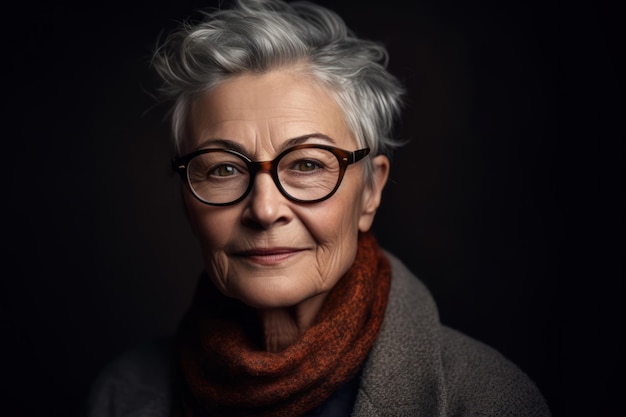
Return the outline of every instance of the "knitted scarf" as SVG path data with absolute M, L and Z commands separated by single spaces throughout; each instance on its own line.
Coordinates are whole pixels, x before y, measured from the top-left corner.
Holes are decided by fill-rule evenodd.
M 351 268 L 330 292 L 313 325 L 301 336 L 297 342 L 281 352 L 275 353 L 262 350 L 260 327 L 255 311 L 242 303 L 224 296 L 213 286 L 207 276 L 202 276 L 191 306 L 179 327 L 175 377 L 174 416 L 279 416 L 292 417 L 301 415 L 323 403 L 337 388 L 357 374 L 377 336 L 384 316 L 391 280 L 391 269 L 388 261 L 371 233 L 360 234 L 356 258 Z

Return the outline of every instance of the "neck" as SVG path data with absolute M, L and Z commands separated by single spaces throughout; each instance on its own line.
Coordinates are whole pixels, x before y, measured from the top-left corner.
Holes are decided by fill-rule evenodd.
M 295 306 L 280 308 L 258 310 L 263 333 L 263 338 L 266 350 L 270 352 L 279 352 L 284 350 L 295 343 L 305 331 L 313 325 L 318 314 L 323 304 L 327 294 L 321 294 L 304 301 Z

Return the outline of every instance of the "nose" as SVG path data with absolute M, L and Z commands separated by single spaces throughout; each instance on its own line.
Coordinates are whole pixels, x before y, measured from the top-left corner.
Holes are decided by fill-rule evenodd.
M 249 226 L 259 228 L 266 229 L 270 228 L 274 225 L 287 223 L 292 219 L 293 215 L 290 209 L 288 200 L 281 194 L 269 172 L 261 171 L 255 177 L 252 189 L 246 200 L 246 207 L 243 214 L 243 222 Z

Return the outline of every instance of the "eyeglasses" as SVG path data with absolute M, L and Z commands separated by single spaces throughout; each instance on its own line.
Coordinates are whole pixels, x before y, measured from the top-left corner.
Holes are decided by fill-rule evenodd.
M 281 194 L 291 201 L 301 203 L 316 203 L 330 198 L 339 187 L 348 165 L 358 162 L 369 154 L 370 148 L 360 149 L 352 152 L 330 146 L 315 144 L 302 144 L 287 149 L 281 153 L 272 161 L 253 161 L 243 154 L 233 150 L 223 149 L 202 149 L 172 160 L 172 168 L 179 173 L 195 197 L 203 203 L 216 206 L 223 206 L 235 204 L 244 199 L 252 189 L 255 176 L 261 172 L 269 173 Z

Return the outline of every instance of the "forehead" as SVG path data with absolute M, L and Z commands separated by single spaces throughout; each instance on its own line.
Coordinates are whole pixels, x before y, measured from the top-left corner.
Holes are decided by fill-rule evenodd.
M 280 148 L 282 144 L 293 138 L 317 134 L 329 137 L 337 146 L 351 148 L 357 144 L 346 125 L 343 112 L 329 91 L 315 83 L 309 78 L 301 74 L 286 70 L 280 70 L 262 74 L 245 74 L 233 77 L 214 89 L 201 95 L 192 103 L 189 121 L 190 139 L 190 150 L 201 148 L 208 141 L 215 139 L 224 139 L 240 143 L 242 147 L 256 153 L 262 152 L 271 153 Z

